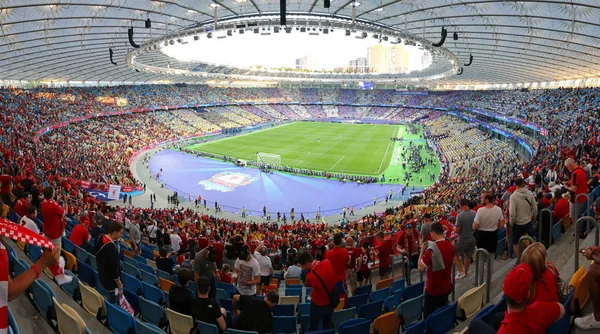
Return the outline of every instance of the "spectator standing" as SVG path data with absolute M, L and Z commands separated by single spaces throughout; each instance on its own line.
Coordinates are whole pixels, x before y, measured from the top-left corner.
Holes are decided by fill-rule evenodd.
M 191 304 L 191 315 L 195 321 L 201 321 L 207 323 L 216 325 L 219 328 L 220 332 L 225 332 L 226 328 L 226 323 L 225 319 L 226 313 L 214 299 L 209 297 L 209 293 L 211 286 L 210 280 L 205 277 L 200 277 L 197 281 L 197 296 L 189 305 Z
M 312 288 L 311 294 L 310 317 L 310 322 L 309 331 L 316 331 L 321 323 L 324 330 L 330 329 L 332 324 L 332 315 L 337 305 L 331 305 L 331 294 L 335 286 L 335 276 L 333 266 L 329 260 L 319 261 L 313 260 L 312 255 L 308 252 L 304 251 L 299 254 L 298 260 L 300 265 L 303 270 L 308 272 L 305 279 L 305 285 Z
M 525 187 L 525 181 L 521 178 L 517 178 L 515 184 L 517 188 L 510 197 L 509 210 L 509 221 L 512 229 L 511 234 L 514 254 L 518 254 L 518 247 L 519 239 L 523 236 L 527 236 L 533 222 L 536 220 L 537 212 L 536 202 L 532 192 Z
M 28 192 L 24 192 L 20 198 L 15 203 L 13 207 L 13 209 L 18 216 L 20 217 L 24 217 L 27 213 L 27 209 L 29 208 L 31 200 L 31 196 Z
M 176 227 L 175 229 L 171 230 L 169 234 L 169 238 L 171 247 L 171 250 L 177 253 L 179 253 L 181 249 L 182 240 L 180 236 L 177 234 L 178 230 Z
M 418 270 L 426 273 L 427 278 L 426 282 L 424 299 L 423 314 L 425 319 L 437 309 L 447 305 L 448 301 L 448 297 L 452 288 L 452 264 L 454 256 L 454 247 L 444 236 L 444 231 L 441 223 L 433 223 L 431 226 L 431 236 L 432 242 L 428 242 L 423 244 L 419 259 Z
M 232 305 L 238 316 L 237 323 L 233 326 L 237 329 L 248 331 L 255 331 L 260 334 L 264 334 L 272 332 L 272 325 L 273 321 L 272 310 L 273 306 L 279 303 L 279 296 L 276 290 L 270 290 L 261 301 L 254 296 L 240 295 L 233 296 Z
M 178 271 L 178 282 L 179 284 L 171 286 L 169 290 L 169 308 L 176 312 L 181 313 L 187 315 L 192 315 L 191 311 L 192 307 L 192 299 L 193 301 L 192 293 L 188 286 L 188 282 L 193 278 L 193 271 L 188 269 L 182 269 Z
M 199 277 L 204 277 L 208 279 L 211 284 L 211 288 L 209 292 L 210 298 L 216 298 L 216 281 L 215 274 L 217 270 L 215 262 L 216 258 L 216 251 L 214 247 L 210 246 L 204 249 L 196 254 L 194 261 L 194 275 L 196 282 Z
M 340 232 L 334 235 L 333 242 L 335 246 L 329 250 L 325 254 L 325 258 L 330 261 L 334 271 L 335 287 L 338 294 L 340 298 L 345 298 L 347 301 L 346 271 L 346 266 L 350 261 L 350 256 L 346 248 L 342 247 L 343 236 Z
M 68 210 L 68 206 L 65 202 L 60 204 L 53 200 L 55 194 L 54 190 L 51 186 L 44 188 L 44 200 L 42 201 L 40 210 L 44 219 L 43 230 L 44 234 L 52 243 L 55 247 L 62 248 L 62 238 L 66 225 L 64 216 Z M 72 279 L 70 275 L 58 274 L 62 272 L 58 265 L 50 267 L 51 272 L 55 275 L 55 279 L 59 285 L 69 283 Z
M 472 209 L 472 205 L 468 199 L 461 199 L 460 204 L 462 211 L 456 216 L 456 224 L 454 229 L 458 236 L 454 243 L 454 247 L 455 255 L 454 262 L 456 265 L 459 272 L 456 276 L 456 279 L 460 279 L 469 275 L 468 272 L 476 246 L 476 241 L 474 236 L 473 225 L 476 214 Z M 461 261 L 461 256 L 464 261 L 464 272 Z
M 559 199 L 554 206 L 553 213 L 554 221 L 559 222 L 566 216 L 569 214 L 570 206 L 569 208 L 570 193 L 566 192 L 561 194 L 560 190 L 555 192 L 555 197 Z
M 347 251 L 349 255 L 349 262 L 345 265 L 346 271 L 346 275 L 348 283 L 353 295 L 357 285 L 357 271 L 356 273 L 357 258 L 360 250 L 354 247 L 354 241 L 352 237 L 348 237 L 345 242 Z
M 254 296 L 257 292 L 257 285 L 261 283 L 260 274 L 260 266 L 257 260 L 250 254 L 249 249 L 245 244 L 239 249 L 239 254 L 234 266 L 238 275 L 237 279 L 238 281 L 237 288 L 241 295 Z
M 84 249 L 93 254 L 94 252 L 94 247 L 89 244 L 91 236 L 89 233 L 88 228 L 85 224 L 86 220 L 80 219 L 80 222 L 73 229 L 70 234 L 69 239 L 73 244 Z
M 102 287 L 109 292 L 109 302 L 114 302 L 118 300 L 115 296 L 115 289 L 119 298 L 123 293 L 123 287 L 120 261 L 118 248 L 117 244 L 123 233 L 123 225 L 114 221 L 109 224 L 108 233 L 101 236 L 97 242 L 96 247 L 97 264 L 98 268 L 98 274 Z
M 565 165 L 571 174 L 571 177 L 569 183 L 564 182 L 564 187 L 571 193 L 570 212 L 571 221 L 575 223 L 581 215 L 583 204 L 587 199 L 583 196 L 577 199 L 578 194 L 588 194 L 587 175 L 585 170 L 575 162 L 572 158 L 565 159 Z
M 383 231 L 379 231 L 376 236 L 377 239 L 380 244 L 377 248 L 378 253 L 379 257 L 379 273 L 381 281 L 388 278 L 391 270 L 391 262 L 392 242 L 391 238 L 385 239 L 385 235 Z
M 476 242 L 477 248 L 482 248 L 486 250 L 491 254 L 495 254 L 498 241 L 497 230 L 504 227 L 504 217 L 501 209 L 494 204 L 494 197 L 490 192 L 486 192 L 481 195 L 481 202 L 482 206 L 477 210 L 472 229 L 476 231 Z
M 527 264 L 522 263 L 511 270 L 505 278 L 503 287 L 504 295 L 507 305 L 507 310 L 501 324 L 498 334 L 523 333 L 544 334 L 549 327 L 557 320 L 561 318 L 565 313 L 563 305 L 556 302 L 538 302 L 528 305 L 528 301 L 531 293 L 530 288 L 533 279 L 533 275 L 531 270 Z
M 431 214 L 429 213 L 425 213 L 423 218 L 423 222 L 421 226 L 420 233 L 420 239 L 419 243 L 421 244 L 426 241 L 431 241 L 430 228 L 430 227 L 432 223 Z
M 361 247 L 357 263 L 357 281 L 359 286 L 364 286 L 369 283 L 370 271 L 368 264 L 371 260 L 370 249 L 370 245 L 368 242 L 364 242 Z
M 175 266 L 175 262 L 172 256 L 177 254 L 174 252 L 167 252 L 167 250 L 163 247 L 162 246 L 159 250 L 159 256 L 156 260 L 157 269 L 168 273 L 172 275 L 173 273 L 173 267 Z
M 397 248 L 398 248 L 400 253 L 407 258 L 409 268 L 417 268 L 419 253 L 419 233 L 413 227 L 411 223 L 407 223 L 404 227 L 404 231 L 401 232 L 398 238 Z
M 264 286 L 269 287 L 270 283 L 273 272 L 273 268 L 272 263 L 270 258 L 267 254 L 267 249 L 265 245 L 261 245 L 254 251 L 254 257 L 259 265 L 260 283 L 258 287 L 259 291 L 258 292 L 260 295 L 262 292 L 262 287 Z
M 141 242 L 141 238 L 142 236 L 140 228 L 141 215 L 137 215 L 133 221 L 130 225 L 129 234 L 133 242 L 133 246 L 134 252 L 140 252 L 139 246 Z
M 150 243 L 157 244 L 157 235 L 158 229 L 156 225 L 156 222 L 152 222 L 146 227 L 146 231 L 148 235 Z

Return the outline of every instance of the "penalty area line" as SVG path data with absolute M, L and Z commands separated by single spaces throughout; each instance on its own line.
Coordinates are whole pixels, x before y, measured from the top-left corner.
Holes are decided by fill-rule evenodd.
M 332 170 L 333 170 L 336 165 L 337 167 L 337 163 L 338 165 L 340 161 L 341 162 L 345 157 L 343 154 L 340 159 L 329 169 Z

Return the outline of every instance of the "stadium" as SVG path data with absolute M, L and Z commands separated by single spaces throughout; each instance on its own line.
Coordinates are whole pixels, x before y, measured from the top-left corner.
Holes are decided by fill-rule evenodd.
M 594 333 L 600 330 L 600 176 L 598 172 L 600 99 L 600 7 L 596 1 L 404 0 L 251 0 L 7 1 L 0 4 L 0 125 L 0 275 L 0 333 L 109 333 L 294 334 L 498 333 Z

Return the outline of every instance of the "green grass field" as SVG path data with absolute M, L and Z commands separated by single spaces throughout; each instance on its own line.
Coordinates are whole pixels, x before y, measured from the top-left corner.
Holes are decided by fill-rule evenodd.
M 401 146 L 405 143 L 391 141 L 390 138 L 399 136 L 409 140 L 424 141 L 421 133 L 415 135 L 407 133 L 404 125 L 344 124 L 337 123 L 297 122 L 220 140 L 193 145 L 187 148 L 196 151 L 230 156 L 241 159 L 250 160 L 256 160 L 257 152 L 280 154 L 282 165 L 316 170 L 360 175 L 379 176 L 384 172 L 387 178 L 403 175 L 402 165 L 392 161 L 392 157 L 397 157 Z M 418 178 L 410 184 L 425 185 L 431 184 L 428 178 L 423 177 L 423 181 L 419 182 Z M 428 153 L 424 148 L 421 153 L 424 158 Z M 440 168 L 438 163 L 437 170 L 430 168 L 437 174 Z

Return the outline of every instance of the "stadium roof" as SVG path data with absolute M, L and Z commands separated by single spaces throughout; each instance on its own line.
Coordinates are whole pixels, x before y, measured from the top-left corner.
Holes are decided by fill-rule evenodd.
M 459 58 L 464 73 L 430 81 L 432 85 L 448 84 L 459 85 L 544 82 L 583 79 L 600 77 L 600 3 L 596 0 L 572 0 L 505 1 L 499 0 L 361 0 L 356 6 L 356 20 L 397 30 L 435 43 L 439 41 L 443 26 L 449 33 L 443 46 Z M 215 3 L 204 0 L 151 1 L 135 0 L 3 0 L 0 4 L 0 80 L 62 81 L 91 83 L 106 82 L 117 83 L 166 81 L 175 82 L 203 82 L 208 78 L 166 75 L 162 73 L 137 72 L 127 64 L 126 55 L 133 50 L 128 39 L 128 28 L 134 26 L 134 40 L 139 44 L 187 29 L 212 25 Z M 221 0 L 216 7 L 218 21 L 279 15 L 279 0 Z M 287 0 L 287 10 L 289 14 L 342 18 L 348 20 L 352 17 L 353 0 L 333 0 L 329 9 L 324 8 L 323 0 Z M 109 59 L 109 47 L 114 51 L 114 66 Z M 465 67 L 470 55 L 474 55 L 472 65 Z M 151 29 L 144 28 L 146 19 L 151 20 Z M 452 39 L 455 31 L 459 40 Z

